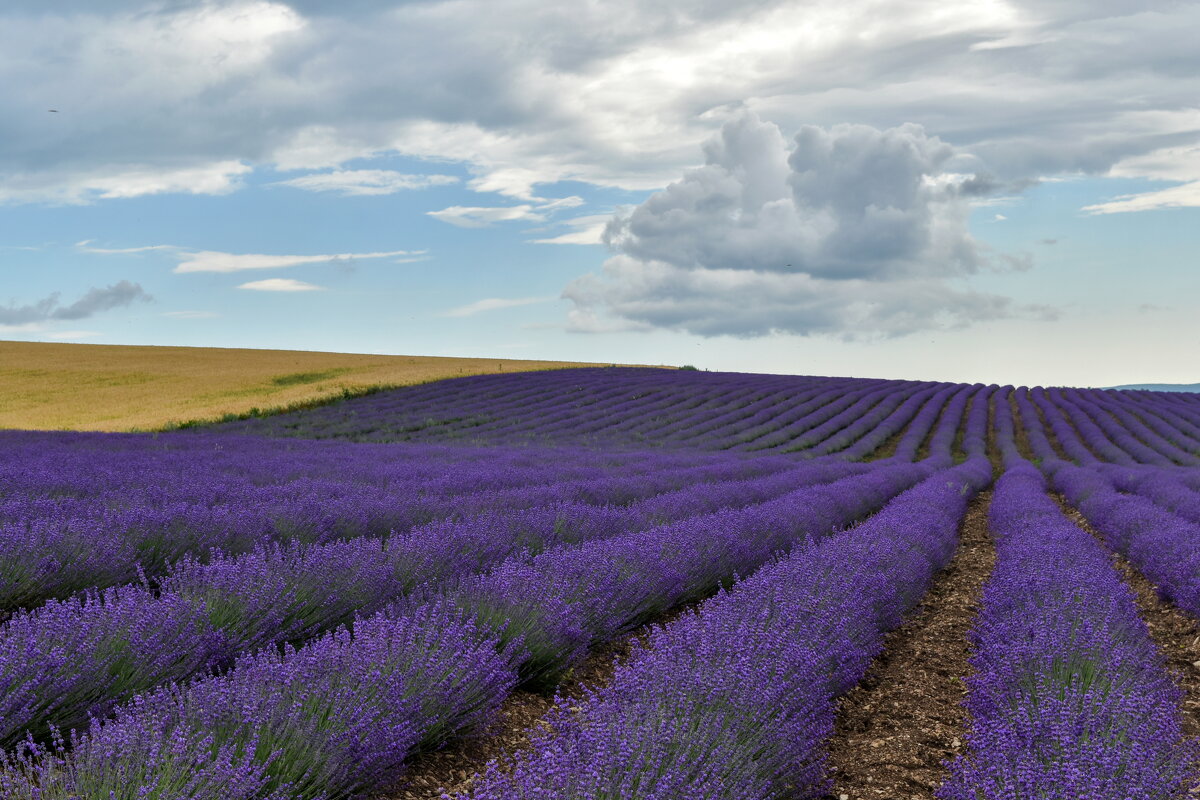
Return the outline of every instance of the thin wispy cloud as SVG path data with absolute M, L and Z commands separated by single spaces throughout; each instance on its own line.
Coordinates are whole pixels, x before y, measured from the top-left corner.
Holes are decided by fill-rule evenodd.
M 523 204 L 518 206 L 500 207 L 479 207 L 453 206 L 436 211 L 426 212 L 428 216 L 459 227 L 468 228 L 478 228 L 485 227 L 497 222 L 521 220 L 542 221 L 546 217 L 534 211 L 533 205 Z
M 272 278 L 240 284 L 237 288 L 247 290 L 273 292 L 303 292 L 325 290 L 323 287 L 299 280 L 283 278 Z
M 460 180 L 455 176 L 440 174 L 423 175 L 402 173 L 388 170 L 339 170 L 331 172 L 308 175 L 279 182 L 275 184 L 315 192 L 334 192 L 347 196 L 373 196 L 393 194 L 402 191 L 457 184 Z
M 1200 180 L 1149 192 L 1120 196 L 1106 202 L 1084 206 L 1082 210 L 1091 215 L 1138 212 L 1177 208 L 1200 207 Z
M 526 298 L 485 298 L 444 312 L 441 316 L 459 318 L 472 316 L 489 311 L 518 307 L 549 302 L 555 299 L 551 297 L 528 297 Z
M 603 233 L 607 224 L 612 218 L 612 214 L 601 214 L 584 216 L 562 221 L 562 223 L 575 229 L 557 236 L 528 240 L 532 243 L 547 244 L 598 245 L 603 243 Z
M 459 227 L 474 228 L 485 227 L 497 222 L 518 221 L 545 221 L 548 216 L 561 209 L 574 208 L 584 204 L 584 200 L 576 195 L 557 199 L 543 199 L 537 204 L 525 204 L 503 207 L 477 207 L 453 206 L 437 211 L 426 212 L 429 216 Z
M 179 253 L 180 262 L 173 270 L 177 273 L 197 273 L 201 272 L 228 273 L 255 270 L 284 268 L 308 264 L 346 262 L 414 255 L 425 251 L 395 250 L 397 251 L 305 255 L 259 254 L 241 254 L 216 251 Z
M 177 273 L 234 273 L 244 271 L 285 268 L 308 264 L 331 263 L 349 263 L 359 260 L 396 259 L 399 264 L 409 260 L 420 260 L 427 256 L 428 250 L 404 250 L 327 254 L 263 254 L 235 253 L 215 250 L 191 251 L 175 245 L 162 244 L 121 248 L 103 248 L 90 246 L 91 240 L 84 240 L 76 243 L 75 247 L 84 252 L 103 255 L 122 255 L 161 251 L 169 253 L 179 262 L 173 271 Z
M 174 251 L 180 249 L 172 245 L 153 245 L 124 248 L 102 248 L 90 246 L 92 239 L 86 239 L 76 243 L 75 247 L 80 250 L 85 252 L 97 254 L 132 254 L 157 251 Z

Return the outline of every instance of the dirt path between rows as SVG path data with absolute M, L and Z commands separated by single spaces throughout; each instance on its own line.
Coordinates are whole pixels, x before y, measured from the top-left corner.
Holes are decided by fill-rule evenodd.
M 446 793 L 466 792 L 492 758 L 506 764 L 530 749 L 529 732 L 543 722 L 553 706 L 553 697 L 517 688 L 505 699 L 495 720 L 487 728 L 449 743 L 444 749 L 420 755 L 413 759 L 400 783 L 374 795 L 375 800 L 438 800 Z M 586 689 L 601 689 L 611 681 L 619 664 L 627 659 L 636 641 L 647 636 L 654 626 L 667 624 L 700 605 L 695 603 L 676 610 L 622 638 L 596 647 L 556 688 L 565 698 L 574 699 L 582 697 Z
M 985 492 L 973 501 L 962 524 L 959 548 L 949 565 L 936 578 L 924 600 L 902 626 L 888 635 L 882 655 L 874 662 L 863 681 L 840 700 L 834 734 L 829 745 L 834 790 L 832 796 L 844 800 L 928 800 L 948 775 L 943 764 L 963 746 L 967 722 L 962 702 L 966 691 L 964 679 L 970 672 L 968 634 L 980 606 L 982 587 L 994 568 L 995 554 L 986 524 L 991 492 Z
M 1035 461 L 1038 457 L 1034 452 L 1029 440 L 1027 425 L 1032 425 L 1033 421 L 1023 419 L 1021 411 L 1016 400 L 1016 390 L 1010 392 L 1007 398 L 1013 423 L 1015 442 L 1020 455 L 1030 461 Z M 1049 435 L 1039 416 L 1038 423 L 1043 429 L 1049 442 Z M 1059 447 L 1055 452 L 1061 452 Z
M 1200 633 L 1195 620 L 1171 603 L 1159 597 L 1153 584 L 1123 556 L 1111 550 L 1101 536 L 1078 510 L 1069 505 L 1061 495 L 1053 495 L 1066 516 L 1101 542 L 1110 553 L 1114 564 L 1124 580 L 1134 591 L 1141 616 L 1148 626 L 1152 640 L 1165 657 L 1175 683 L 1184 690 L 1183 729 L 1185 735 L 1193 739 L 1200 738 Z M 1200 785 L 1193 787 L 1192 796 L 1200 796 Z

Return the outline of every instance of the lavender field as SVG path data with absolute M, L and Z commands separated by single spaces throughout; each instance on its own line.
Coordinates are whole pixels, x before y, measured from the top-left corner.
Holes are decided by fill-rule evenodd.
M 27 800 L 453 798 L 457 800 L 871 798 L 975 800 L 1194 798 L 1200 762 L 1200 395 L 623 368 L 600 368 L 454 378 L 285 414 L 153 434 L 0 432 L 0 797 Z

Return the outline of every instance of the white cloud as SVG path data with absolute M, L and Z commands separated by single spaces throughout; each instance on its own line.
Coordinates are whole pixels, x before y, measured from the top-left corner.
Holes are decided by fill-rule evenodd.
M 95 240 L 88 239 L 76 243 L 75 247 L 85 252 L 97 254 L 131 254 L 156 251 L 169 250 L 173 251 L 179 249 L 172 245 L 154 245 L 124 248 L 99 248 L 90 246 L 90 242 Z
M 1140 178 L 1158 181 L 1182 181 L 1176 185 L 1146 192 L 1119 196 L 1109 201 L 1085 206 L 1082 210 L 1091 214 L 1122 213 L 1185 207 L 1200 207 L 1200 145 L 1164 148 L 1145 154 L 1124 159 L 1114 165 L 1108 174 L 1113 177 Z
M 489 311 L 548 302 L 555 298 L 545 297 L 530 297 L 528 298 L 490 298 L 484 299 L 446 311 L 442 316 L 451 317 L 466 317 Z
M 562 224 L 575 228 L 575 230 L 552 237 L 529 240 L 533 243 L 552 244 L 598 245 L 603 243 L 603 233 L 607 224 L 612 218 L 612 214 L 601 214 L 599 215 L 588 215 L 567 220 L 563 220 Z
M 1195 43 L 1200 7 L 1194 3 L 1081 2 L 870 0 L 749 0 L 745 2 L 617 0 L 602 4 L 549 4 L 535 0 L 432 0 L 389 4 L 290 2 L 105 2 L 9 0 L 0 15 L 0 102 L 9 111 L 0 161 L 0 198 L 9 202 L 75 202 L 173 191 L 214 193 L 237 188 L 240 172 L 214 165 L 270 165 L 283 169 L 336 169 L 351 160 L 398 153 L 467 164 L 473 188 L 536 204 L 538 186 L 564 179 L 635 190 L 658 190 L 695 163 L 696 147 L 733 111 L 747 107 L 785 128 L 855 122 L 888 129 L 910 119 L 985 160 L 1002 179 L 1074 172 L 1102 174 L 1120 160 L 1194 140 L 1199 127 L 1194 114 L 1200 59 Z
M 1085 206 L 1082 210 L 1091 214 L 1104 214 L 1134 212 L 1173 208 L 1200 207 L 1200 180 L 1154 191 L 1130 195 L 1124 195 L 1107 202 Z
M 565 208 L 574 208 L 585 204 L 585 202 L 581 197 L 575 196 L 569 196 L 569 197 L 547 200 L 538 205 L 538 209 L 542 211 L 554 211 Z
M 485 227 L 497 222 L 524 220 L 529 221 L 545 221 L 548 216 L 561 209 L 574 208 L 582 205 L 586 202 L 576 195 L 557 199 L 531 198 L 538 201 L 537 205 L 527 204 L 504 207 L 474 207 L 454 206 L 437 211 L 426 212 L 429 216 L 460 227 Z
M 7 334 L 26 334 L 37 333 L 45 329 L 45 324 L 40 322 L 8 323 L 0 322 L 0 333 Z
M 520 220 L 542 221 L 546 218 L 535 211 L 532 205 L 524 204 L 523 205 L 504 207 L 475 207 L 453 206 L 437 211 L 425 212 L 430 216 L 441 221 L 460 227 L 475 228 L 488 226 L 496 222 Z
M 1113 177 L 1129 177 L 1168 181 L 1200 181 L 1200 144 L 1184 146 L 1164 148 L 1142 155 L 1125 158 L 1113 166 L 1108 174 Z
M 226 160 L 195 166 L 165 169 L 147 166 L 108 165 L 90 168 L 85 172 L 52 168 L 35 172 L 0 174 L 0 203 L 38 203 L 78 205 L 90 203 L 100 199 L 116 199 L 170 193 L 217 195 L 230 193 L 240 186 L 239 178 L 252 171 L 252 167 L 237 160 Z
M 456 183 L 460 180 L 453 176 L 440 174 L 422 175 L 407 174 L 386 170 L 341 170 L 333 172 L 309 175 L 280 182 L 277 184 L 312 191 L 334 191 L 349 196 L 368 196 L 392 194 L 401 191 L 448 185 Z
M 237 288 L 249 290 L 277 292 L 298 292 L 324 290 L 324 287 L 293 279 L 279 278 L 272 278 L 240 284 Z
M 212 272 L 227 273 L 251 270 L 283 268 L 306 264 L 333 262 L 349 262 L 362 259 L 375 259 L 420 254 L 426 251 L 399 251 L 308 255 L 237 254 L 218 251 L 179 252 L 180 262 L 173 271 L 178 273 Z
M 986 253 L 968 232 L 969 198 L 990 184 L 963 174 L 947 179 L 956 150 L 912 124 L 884 130 L 864 126 L 802 127 L 790 147 L 776 126 L 747 113 L 730 120 L 704 147 L 705 164 L 608 223 L 603 240 L 619 254 L 607 260 L 601 275 L 586 275 L 567 286 L 563 296 L 576 303 L 571 325 L 577 330 L 596 330 L 614 323 L 675 329 L 706 335 L 758 336 L 778 332 L 802 334 L 829 333 L 845 336 L 903 335 L 928 327 L 950 327 L 1021 313 L 1007 299 L 953 287 L 950 283 L 986 267 L 1009 268 L 1010 258 Z

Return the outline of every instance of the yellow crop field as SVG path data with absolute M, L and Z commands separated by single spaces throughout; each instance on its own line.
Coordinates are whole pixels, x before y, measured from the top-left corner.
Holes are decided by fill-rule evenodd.
M 384 386 L 400 386 L 466 375 L 589 366 L 583 363 L 525 360 L 352 354 L 303 351 L 148 346 L 99 345 L 0 341 L 0 428 L 113 431 L 156 430 L 183 422 L 290 406 Z

